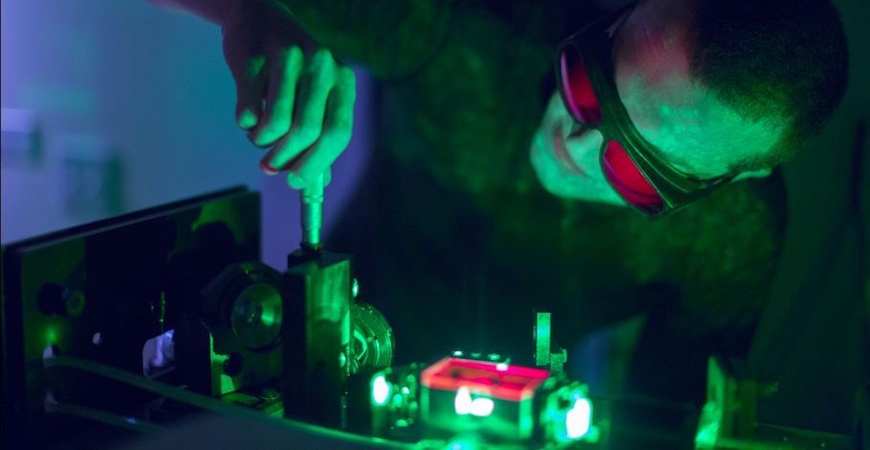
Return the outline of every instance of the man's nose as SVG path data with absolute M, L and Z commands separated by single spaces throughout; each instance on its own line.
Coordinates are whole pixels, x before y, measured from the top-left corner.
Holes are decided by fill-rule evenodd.
M 597 157 L 603 143 L 603 135 L 596 129 L 583 124 L 576 124 L 572 129 L 570 133 L 565 140 L 568 151 L 575 158 L 588 157 L 592 156 Z

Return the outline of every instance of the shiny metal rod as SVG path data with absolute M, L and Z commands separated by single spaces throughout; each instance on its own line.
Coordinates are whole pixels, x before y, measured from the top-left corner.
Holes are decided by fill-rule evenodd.
M 321 174 L 305 187 L 301 192 L 301 220 L 303 237 L 302 238 L 302 246 L 314 250 L 319 250 L 321 245 L 322 213 L 322 208 L 324 199 L 325 179 L 324 174 Z

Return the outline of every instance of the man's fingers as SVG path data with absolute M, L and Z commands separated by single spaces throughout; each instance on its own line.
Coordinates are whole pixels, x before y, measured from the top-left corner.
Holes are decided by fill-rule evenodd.
M 241 73 L 234 74 L 237 90 L 236 122 L 239 127 L 245 130 L 249 130 L 257 125 L 262 115 L 262 104 L 265 82 L 263 70 L 265 59 L 262 55 L 248 60 L 246 66 Z
M 287 180 L 288 186 L 294 189 L 299 190 L 304 189 L 308 185 L 308 181 L 299 176 L 294 173 L 290 172 L 287 176 Z M 324 177 L 323 186 L 326 187 L 331 183 L 332 177 L 332 168 L 330 167 L 323 173 Z
M 356 82 L 355 75 L 352 70 L 346 67 L 341 67 L 336 72 L 336 78 L 337 82 L 329 97 L 325 117 L 323 121 L 323 132 L 314 144 L 288 166 L 288 184 L 294 188 L 303 187 L 321 173 L 327 172 L 340 154 L 347 148 L 352 135 L 354 106 L 356 95 Z
M 325 50 L 320 50 L 313 55 L 300 80 L 292 126 L 287 134 L 270 152 L 264 160 L 271 167 L 279 170 L 285 168 L 306 149 L 316 142 L 323 132 L 325 111 L 327 107 L 327 101 L 336 81 L 336 72 L 338 68 L 330 53 Z
M 263 147 L 271 145 L 284 136 L 290 130 L 297 93 L 297 83 L 304 64 L 304 57 L 301 50 L 294 46 L 279 52 L 277 58 L 270 64 L 266 92 L 265 105 L 261 121 L 255 129 L 251 132 L 250 137 L 254 144 Z

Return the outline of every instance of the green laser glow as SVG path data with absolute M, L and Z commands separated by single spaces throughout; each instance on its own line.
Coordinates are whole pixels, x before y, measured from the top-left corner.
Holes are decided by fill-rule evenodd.
M 597 442 L 599 435 L 599 428 L 592 425 L 593 406 L 591 401 L 587 396 L 587 386 L 574 382 L 559 389 L 547 398 L 542 414 L 541 420 L 547 429 L 548 435 L 557 442 L 564 443 L 581 440 L 588 442 Z
M 376 406 L 382 406 L 386 404 L 389 398 L 391 389 L 389 384 L 386 380 L 384 375 L 378 375 L 372 382 L 372 399 Z
M 479 417 L 486 417 L 492 414 L 494 407 L 494 401 L 489 398 L 483 397 L 472 399 L 470 391 L 467 387 L 460 387 L 457 392 L 454 402 L 455 411 L 457 415 L 471 415 Z
M 578 398 L 575 402 L 573 407 L 566 414 L 566 430 L 568 439 L 578 439 L 584 436 L 589 432 L 591 423 L 592 411 L 591 403 L 586 398 Z
M 475 440 L 471 438 L 465 437 L 457 437 L 447 444 L 447 450 L 475 450 L 482 449 L 485 448 Z
M 45 339 L 46 337 L 46 344 L 49 345 L 53 345 L 57 343 L 58 335 L 56 328 L 52 326 L 51 326 L 46 329 Z
M 471 407 L 471 414 L 478 417 L 486 417 L 492 414 L 494 407 L 494 400 L 487 398 L 478 398 L 473 400 Z
M 470 393 L 468 389 L 464 387 L 460 387 L 457 392 L 454 401 L 454 408 L 457 415 L 465 415 L 469 414 L 471 409 L 472 399 Z
M 270 327 L 276 324 L 278 319 L 278 315 L 276 314 L 274 310 L 268 309 L 264 309 L 260 317 L 262 324 L 268 327 Z

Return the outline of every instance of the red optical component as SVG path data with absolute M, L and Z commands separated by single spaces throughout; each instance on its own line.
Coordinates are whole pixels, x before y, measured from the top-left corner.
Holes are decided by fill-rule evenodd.
M 421 384 L 428 388 L 455 392 L 461 387 L 469 388 L 478 392 L 486 392 L 491 398 L 516 402 L 531 399 L 537 389 L 551 374 L 547 370 L 457 358 L 446 358 L 421 371 Z
M 562 95 L 571 115 L 579 122 L 592 125 L 600 124 L 602 115 L 600 105 L 594 90 L 585 65 L 580 54 L 574 48 L 569 46 L 563 50 L 560 59 Z
M 537 415 L 535 406 L 542 387 L 550 378 L 550 372 L 542 369 L 514 366 L 501 362 L 473 360 L 450 357 L 441 360 L 423 370 L 420 375 L 420 418 L 432 437 L 454 436 L 458 433 L 473 432 L 485 437 L 502 441 L 526 440 L 532 437 Z
M 613 187 L 628 203 L 651 214 L 658 214 L 664 207 L 664 202 L 660 195 L 643 174 L 622 146 L 616 141 L 611 140 L 607 142 L 602 158 L 603 162 L 604 173 Z

